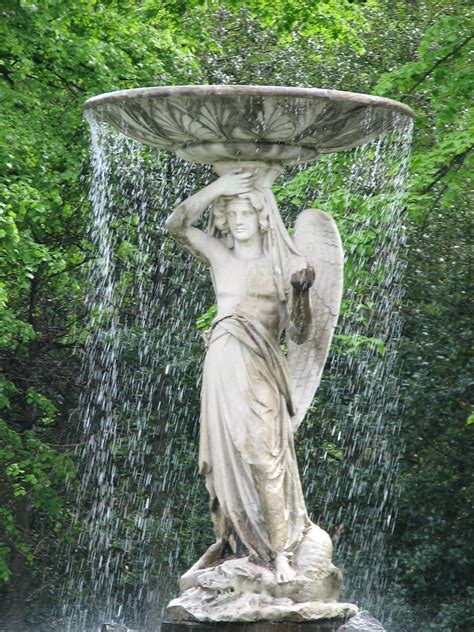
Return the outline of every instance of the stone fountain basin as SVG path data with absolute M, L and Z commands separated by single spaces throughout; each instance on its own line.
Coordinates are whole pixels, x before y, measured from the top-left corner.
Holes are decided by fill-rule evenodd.
M 414 113 L 408 106 L 390 99 L 349 92 L 309 88 L 298 88 L 228 85 L 201 85 L 139 88 L 108 93 L 91 98 L 85 103 L 85 109 L 93 111 L 99 121 L 108 123 L 127 136 L 153 147 L 174 152 L 181 158 L 195 162 L 212 164 L 228 160 L 261 161 L 288 164 L 314 161 L 322 154 L 347 150 L 367 143 L 394 128 L 401 115 L 414 117 Z

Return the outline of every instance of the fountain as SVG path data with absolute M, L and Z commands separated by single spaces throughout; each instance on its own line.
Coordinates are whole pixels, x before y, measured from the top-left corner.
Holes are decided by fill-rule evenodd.
M 246 622 L 248 629 L 267 630 L 259 621 L 282 622 L 283 630 L 298 629 L 296 621 L 314 622 L 311 630 L 341 629 L 345 620 L 357 614 L 355 605 L 337 602 L 342 574 L 331 562 L 332 546 L 328 535 L 307 517 L 294 455 L 293 434 L 301 423 L 317 389 L 337 320 L 342 289 L 342 250 L 337 229 L 329 214 L 308 208 L 298 217 L 293 238 L 289 238 L 281 219 L 270 186 L 286 164 L 304 165 L 323 155 L 364 145 L 394 128 L 400 115 L 414 116 L 409 108 L 391 100 L 338 91 L 250 86 L 183 86 L 130 90 L 95 97 L 86 103 L 96 119 L 147 145 L 174 152 L 184 160 L 211 165 L 220 178 L 179 206 L 168 221 L 168 228 L 185 247 L 212 268 L 219 310 L 207 335 L 209 348 L 203 396 L 200 466 L 210 495 L 217 542 L 181 577 L 182 595 L 168 605 L 168 614 L 175 622 L 162 624 L 166 630 L 208 629 L 197 622 Z M 275 344 L 289 315 L 287 338 L 289 372 Z M 193 229 L 190 223 L 211 205 L 209 234 Z M 233 434 L 244 406 L 249 428 Z M 265 419 L 266 437 L 255 433 L 258 418 Z M 246 383 L 242 390 L 232 385 L 239 377 Z M 214 413 L 222 405 L 236 412 Z M 261 384 L 257 395 L 250 387 L 260 380 Z M 252 217 L 259 218 L 252 233 Z M 264 405 L 260 413 L 255 413 L 255 405 Z

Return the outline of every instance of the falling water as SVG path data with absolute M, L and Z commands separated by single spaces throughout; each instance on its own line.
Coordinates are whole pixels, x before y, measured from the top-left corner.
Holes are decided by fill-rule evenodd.
M 386 560 L 385 536 L 394 526 L 396 514 L 395 486 L 401 449 L 398 436 L 399 427 L 400 385 L 397 374 L 397 349 L 401 331 L 400 304 L 403 297 L 404 245 L 403 192 L 408 169 L 412 127 L 411 119 L 397 115 L 394 132 L 345 156 L 328 156 L 315 170 L 316 191 L 305 191 L 305 196 L 333 212 L 340 229 L 345 250 L 346 274 L 342 313 L 317 399 L 299 441 L 304 485 L 309 508 L 318 522 L 333 535 L 337 562 L 344 574 L 344 598 L 370 610 L 381 619 L 389 617 L 389 607 L 384 600 L 388 578 L 395 573 L 396 560 Z
M 80 471 L 76 522 L 79 544 L 71 547 L 64 609 L 57 621 L 58 629 L 76 632 L 93 631 L 102 620 L 125 621 L 141 630 L 156 629 L 165 602 L 177 592 L 176 579 L 213 540 L 205 491 L 197 475 L 197 437 L 201 344 L 195 321 L 214 302 L 205 270 L 175 244 L 163 227 L 164 218 L 181 201 L 213 178 L 208 167 L 198 168 L 129 140 L 91 119 L 93 173 L 91 241 L 96 254 L 89 272 L 90 335 L 84 350 L 82 411 L 83 437 L 78 455 Z M 290 168 L 276 188 L 283 214 L 290 224 L 304 205 L 314 204 L 333 212 L 341 230 L 349 270 L 344 298 L 344 310 L 316 403 L 300 432 L 298 442 L 300 465 L 309 511 L 335 538 L 338 564 L 345 573 L 346 596 L 381 615 L 379 600 L 386 580 L 387 566 L 384 562 L 384 533 L 393 526 L 396 511 L 393 489 L 397 468 L 397 429 L 393 424 L 399 389 L 396 374 L 396 347 L 401 324 L 397 308 L 402 295 L 403 262 L 397 254 L 403 243 L 402 196 L 411 130 L 410 123 L 400 116 L 394 133 L 355 151 L 325 158 L 305 172 Z
M 84 438 L 78 454 L 81 483 L 77 497 L 78 548 L 71 556 L 65 609 L 59 623 L 60 629 L 83 631 L 94 629 L 99 621 L 128 619 L 143 624 L 149 600 L 157 610 L 157 590 L 167 592 L 165 579 L 176 564 L 186 527 L 178 528 L 179 516 L 192 516 L 195 497 L 196 471 L 188 488 L 184 488 L 181 471 L 195 461 L 186 436 L 194 443 L 198 411 L 189 402 L 190 385 L 186 383 L 198 339 L 194 323 L 207 302 L 203 272 L 176 245 L 163 229 L 164 212 L 201 185 L 193 169 L 180 161 L 155 152 L 150 158 L 137 143 L 119 136 L 92 120 L 91 125 L 93 168 L 91 239 L 96 255 L 89 272 L 90 336 L 85 347 L 82 382 L 85 390 L 81 403 Z M 181 499 L 187 495 L 188 501 L 177 507 L 172 494 L 180 488 Z M 192 533 L 187 533 L 186 547 L 192 545 Z

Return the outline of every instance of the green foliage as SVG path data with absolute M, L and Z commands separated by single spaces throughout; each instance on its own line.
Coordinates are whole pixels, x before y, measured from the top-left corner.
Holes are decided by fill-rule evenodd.
M 474 564 L 472 547 L 462 539 L 472 528 L 472 486 L 469 482 L 471 467 L 466 457 L 473 440 L 466 422 L 470 413 L 468 354 L 470 325 L 467 305 L 468 287 L 468 236 L 472 203 L 472 158 L 473 138 L 472 97 L 473 82 L 469 67 L 472 56 L 472 9 L 454 5 L 447 15 L 440 15 L 424 33 L 414 58 L 380 80 L 377 87 L 378 94 L 392 94 L 395 87 L 418 114 L 412 163 L 412 182 L 406 206 L 412 221 L 410 226 L 407 277 L 406 325 L 403 345 L 405 400 L 403 437 L 407 443 L 400 482 L 400 511 L 392 546 L 400 551 L 405 599 L 416 594 L 421 618 L 431 618 L 430 630 L 469 630 L 472 613 L 472 571 Z M 429 578 L 444 576 L 443 586 Z
M 463 202 L 466 180 L 472 171 L 472 155 L 474 132 L 474 118 L 471 106 L 474 86 L 474 80 L 470 71 L 473 38 L 467 25 L 473 25 L 473 8 L 457 16 L 442 16 L 424 34 L 415 58 L 381 79 L 376 87 L 376 93 L 388 96 L 395 90 L 418 112 L 417 131 L 419 139 L 412 158 L 413 181 L 407 204 L 411 217 L 416 221 L 426 224 L 431 213 L 438 207 L 447 212 Z
M 375 350 L 380 356 L 384 356 L 385 352 L 385 347 L 382 340 L 361 335 L 351 335 L 337 334 L 334 336 L 335 344 L 335 348 L 338 353 L 344 353 L 353 355 L 357 355 L 363 347 L 368 347 Z
M 34 432 L 28 431 L 21 435 L 16 432 L 4 421 L 0 419 L 0 462 L 2 466 L 2 505 L 0 509 L 0 527 L 4 535 L 0 561 L 1 579 L 8 582 L 11 575 L 7 561 L 13 549 L 19 551 L 30 565 L 35 561 L 35 545 L 39 534 L 33 534 L 23 528 L 24 524 L 18 522 L 19 501 L 27 501 L 29 513 L 35 512 L 37 520 L 42 520 L 41 532 L 49 530 L 53 533 L 58 534 L 70 518 L 64 510 L 64 502 L 59 491 L 64 482 L 73 478 L 75 472 L 72 459 L 48 446 L 36 436 Z M 54 408 L 49 401 L 38 393 L 32 392 L 31 395 L 44 411 L 54 412 Z
M 217 305 L 213 304 L 196 320 L 196 329 L 204 329 L 206 330 L 210 328 L 212 321 L 216 316 L 217 312 Z

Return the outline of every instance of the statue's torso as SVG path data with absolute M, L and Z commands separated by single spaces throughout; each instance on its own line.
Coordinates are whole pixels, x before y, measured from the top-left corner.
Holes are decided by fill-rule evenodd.
M 285 323 L 287 315 L 286 304 L 279 299 L 270 263 L 265 254 L 257 259 L 248 260 L 236 258 L 230 250 L 229 255 L 219 262 L 219 266 L 213 266 L 212 273 L 218 308 L 218 318 L 231 314 L 242 314 L 264 326 L 267 331 L 274 337 L 278 337 Z

